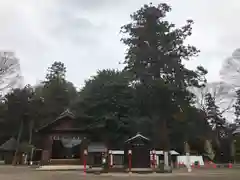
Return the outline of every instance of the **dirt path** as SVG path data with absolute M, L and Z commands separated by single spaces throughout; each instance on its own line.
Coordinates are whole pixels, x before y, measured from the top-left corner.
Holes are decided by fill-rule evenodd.
M 93 175 L 88 175 L 84 176 L 82 172 L 78 171 L 36 171 L 35 169 L 26 167 L 0 166 L 0 180 L 79 180 L 83 179 L 94 180 L 121 180 L 119 179 L 126 180 L 137 180 L 156 179 L 167 180 L 167 179 L 186 180 L 238 180 L 240 176 L 240 171 L 235 169 L 228 169 L 206 170 L 196 170 L 191 173 L 187 173 L 183 170 L 179 171 L 175 171 L 174 173 L 170 174 L 153 174 L 147 175 L 131 174 L 133 175 L 125 174 L 115 174 Z

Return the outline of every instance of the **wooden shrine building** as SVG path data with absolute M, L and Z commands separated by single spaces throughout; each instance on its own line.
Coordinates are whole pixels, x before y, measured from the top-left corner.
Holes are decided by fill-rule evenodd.
M 90 156 L 88 159 L 94 164 L 96 160 L 98 165 L 100 160 L 99 154 L 106 152 L 107 150 L 102 142 L 91 142 L 89 138 L 89 133 L 87 128 L 77 128 L 75 120 L 74 114 L 67 110 L 62 113 L 59 117 L 50 123 L 44 126 L 37 130 L 37 135 L 40 143 L 40 147 L 42 150 L 41 160 L 41 164 L 60 164 L 64 163 L 64 164 L 68 163 L 73 164 L 83 164 L 84 150 L 88 150 Z
M 56 119 L 37 130 L 36 135 L 38 138 L 38 149 L 42 149 L 41 154 L 41 161 L 40 159 L 42 165 L 49 164 L 83 164 L 87 151 L 87 164 L 90 166 L 102 166 L 103 157 L 111 157 L 113 159 L 111 161 L 117 165 L 121 165 L 121 163 L 127 167 L 129 160 L 129 152 L 131 151 L 132 168 L 151 168 L 151 162 L 150 153 L 152 149 L 152 143 L 150 139 L 138 133 L 136 135 L 122 143 L 123 144 L 122 149 L 114 149 L 109 150 L 103 140 L 96 142 L 91 141 L 91 133 L 89 128 L 79 128 L 76 123 L 74 114 L 67 110 Z M 102 129 L 98 129 L 94 129 L 94 131 Z

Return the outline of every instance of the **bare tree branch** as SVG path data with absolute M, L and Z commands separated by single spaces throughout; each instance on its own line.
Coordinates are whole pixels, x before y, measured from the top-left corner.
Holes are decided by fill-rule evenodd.
M 240 86 L 240 53 L 240 49 L 236 49 L 232 54 L 231 56 L 224 60 L 221 68 L 220 73 L 221 79 L 229 84 L 230 84 L 236 88 L 239 88 Z
M 10 52 L 0 52 L 0 90 L 1 96 L 8 91 L 13 88 L 19 87 L 22 85 L 22 81 L 23 79 L 21 75 L 21 72 L 19 60 L 15 57 L 14 53 Z
M 236 91 L 240 89 L 240 49 L 236 49 L 232 54 L 231 56 L 224 60 L 220 71 L 220 76 L 223 81 L 231 85 L 231 90 L 229 91 L 229 95 L 230 93 L 232 97 L 234 93 L 234 98 L 233 103 L 237 102 L 236 101 Z M 234 119 L 236 118 L 234 114 L 234 108 L 230 108 L 231 114 L 230 114 L 233 118 Z
M 205 98 L 206 94 L 210 93 L 215 100 L 216 104 L 216 105 L 220 107 L 220 111 L 219 115 L 223 115 L 225 113 L 229 112 L 232 108 L 234 103 L 235 97 L 235 91 L 232 91 L 232 86 L 223 82 L 212 82 L 214 83 L 209 83 L 205 85 L 207 86 L 200 88 L 195 88 L 190 90 L 196 95 L 196 106 L 204 111 L 206 110 L 206 105 Z

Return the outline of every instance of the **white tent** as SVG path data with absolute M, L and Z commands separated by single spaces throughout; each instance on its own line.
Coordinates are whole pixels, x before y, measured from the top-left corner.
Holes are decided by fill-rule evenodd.
M 179 153 L 174 150 L 171 150 L 168 152 L 172 155 L 179 155 Z M 156 151 L 156 154 L 159 155 L 163 155 L 164 154 L 163 151 Z

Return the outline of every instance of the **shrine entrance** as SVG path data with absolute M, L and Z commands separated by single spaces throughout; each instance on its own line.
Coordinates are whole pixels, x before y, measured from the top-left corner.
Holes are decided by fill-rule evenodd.
M 84 151 L 87 147 L 87 137 L 88 133 L 85 128 L 75 128 L 76 124 L 74 114 L 67 109 L 58 117 L 53 121 L 43 126 L 37 130 L 38 133 L 41 138 L 42 143 L 41 147 L 42 151 L 41 164 L 83 164 Z
M 150 152 L 151 148 L 150 139 L 144 136 L 139 133 L 137 133 L 137 135 L 129 139 L 124 143 L 126 143 L 125 154 L 129 153 L 128 152 L 128 150 L 132 150 L 132 168 L 150 168 Z
M 78 137 L 53 137 L 52 150 L 52 159 L 79 159 L 80 157 L 80 148 L 82 140 Z

